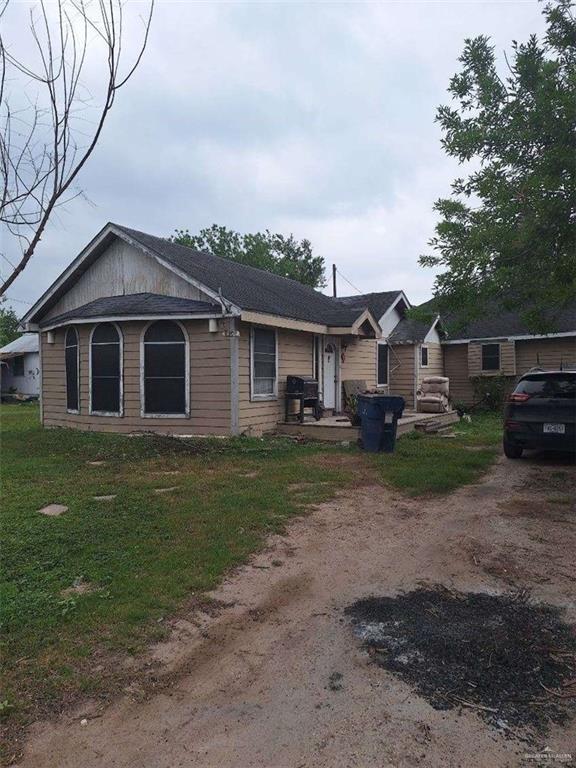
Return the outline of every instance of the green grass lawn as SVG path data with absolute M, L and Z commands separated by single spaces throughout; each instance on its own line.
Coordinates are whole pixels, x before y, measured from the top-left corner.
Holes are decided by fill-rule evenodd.
M 147 643 L 162 636 L 165 617 L 215 585 L 230 567 L 244 562 L 270 532 L 280 531 L 289 517 L 305 512 L 308 505 L 330 499 L 339 489 L 366 481 L 388 483 L 414 495 L 448 491 L 479 476 L 494 458 L 500 423 L 495 417 L 480 417 L 470 425 L 456 425 L 457 439 L 422 436 L 402 438 L 394 455 L 367 456 L 353 447 L 295 443 L 289 440 L 247 438 L 183 441 L 151 436 L 134 437 L 63 430 L 43 430 L 38 423 L 38 408 L 27 405 L 1 406 L 2 534 L 2 659 L 4 667 L 0 712 L 17 726 L 81 695 L 108 695 L 121 677 L 109 663 L 139 652 Z M 59 517 L 42 516 L 37 510 L 50 503 L 65 504 L 69 510 Z M 97 501 L 93 496 L 114 495 L 113 500 Z M 171 491 L 157 494 L 156 489 L 174 487 Z
M 451 492 L 460 486 L 471 482 L 484 472 L 496 456 L 502 436 L 502 419 L 499 414 L 485 413 L 475 416 L 471 423 L 462 421 L 454 426 L 455 438 L 427 435 L 415 431 L 408 434 L 397 443 L 396 451 L 391 455 L 377 455 L 372 458 L 383 481 L 400 488 L 410 495 L 438 494 Z

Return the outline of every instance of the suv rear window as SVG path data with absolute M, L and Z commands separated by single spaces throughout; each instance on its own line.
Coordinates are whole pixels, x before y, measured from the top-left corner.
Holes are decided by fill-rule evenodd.
M 540 375 L 530 376 L 523 379 L 519 382 L 514 393 L 524 393 L 536 398 L 561 398 L 576 399 L 576 375 L 558 373 L 544 376 Z

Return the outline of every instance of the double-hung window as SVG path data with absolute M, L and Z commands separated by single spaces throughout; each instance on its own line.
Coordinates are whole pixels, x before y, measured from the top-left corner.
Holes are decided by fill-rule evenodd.
M 500 371 L 500 344 L 496 343 L 492 343 L 490 344 L 482 344 L 481 351 L 482 359 L 481 357 L 482 367 L 482 371 Z
M 78 335 L 75 328 L 71 327 L 66 331 L 65 340 L 65 362 L 66 384 L 67 412 L 79 412 L 79 364 Z
M 251 393 L 252 399 L 274 399 L 277 395 L 277 340 L 276 331 L 272 329 L 253 327 L 251 343 Z
M 101 323 L 93 330 L 90 346 L 90 413 L 105 415 L 122 415 L 121 371 L 122 360 L 121 347 L 121 336 L 116 326 L 112 323 Z

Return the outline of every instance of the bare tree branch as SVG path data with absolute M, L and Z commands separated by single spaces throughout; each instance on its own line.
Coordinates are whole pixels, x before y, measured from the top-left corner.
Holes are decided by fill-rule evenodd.
M 80 172 L 96 147 L 118 90 L 128 82 L 141 62 L 148 40 L 155 0 L 150 0 L 148 14 L 142 19 L 143 31 L 140 44 L 131 61 L 125 63 L 122 48 L 124 32 L 124 0 L 56 0 L 55 4 L 46 0 L 40 0 L 36 12 L 30 11 L 30 33 L 37 57 L 36 64 L 19 59 L 0 33 L 0 225 L 21 244 L 21 256 L 0 288 L 0 298 L 27 266 L 54 211 L 84 193 L 74 185 Z M 98 97 L 88 95 L 82 78 L 95 50 L 103 60 L 104 70 L 102 94 Z M 90 129 L 86 131 L 87 120 L 81 114 L 94 106 L 97 110 L 96 119 L 89 122 Z M 0 0 L 0 19 L 6 13 L 10 0 Z M 27 91 L 35 88 L 39 92 L 31 99 Z

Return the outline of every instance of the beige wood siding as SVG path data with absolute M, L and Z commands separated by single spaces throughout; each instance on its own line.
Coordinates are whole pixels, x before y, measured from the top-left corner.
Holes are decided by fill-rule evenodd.
M 261 434 L 274 429 L 277 423 L 284 420 L 284 398 L 286 378 L 288 374 L 313 376 L 313 334 L 285 329 L 277 329 L 278 373 L 278 397 L 274 400 L 250 401 L 250 336 L 251 324 L 240 323 L 239 354 L 239 431 L 254 434 Z
M 414 401 L 415 369 L 415 349 L 414 345 L 394 345 L 389 347 L 389 378 L 390 394 L 394 396 L 402 396 L 405 400 L 407 409 L 414 409 L 415 405 Z
M 209 333 L 207 320 L 183 322 L 190 340 L 190 418 L 145 418 L 141 416 L 140 385 L 140 341 L 145 322 L 132 321 L 118 324 L 123 334 L 123 355 L 124 413 L 122 417 L 89 415 L 89 338 L 93 325 L 78 325 L 80 361 L 80 414 L 66 413 L 66 395 L 64 349 L 65 327 L 54 331 L 55 344 L 48 344 L 46 333 L 41 334 L 43 372 L 42 377 L 43 422 L 46 427 L 65 426 L 88 430 L 125 432 L 146 431 L 183 434 L 230 434 L 230 371 L 229 340 L 220 333 Z
M 454 401 L 468 405 L 474 402 L 474 390 L 468 372 L 468 342 L 460 344 L 448 344 L 443 346 L 444 368 L 444 375 L 449 378 L 450 397 Z
M 499 373 L 509 376 L 520 376 L 532 367 L 539 365 L 546 368 L 554 368 L 564 364 L 576 364 L 576 335 L 575 337 L 509 341 L 501 343 L 501 353 L 502 369 Z M 474 392 L 471 377 L 479 374 L 481 352 L 477 342 L 467 343 L 458 344 L 447 344 L 443 346 L 445 375 L 450 378 L 450 392 L 452 398 L 465 404 L 474 403 Z M 469 358 L 474 361 L 474 370 L 468 371 Z M 468 347 L 475 347 L 473 352 L 469 353 Z M 515 359 L 511 360 L 511 354 L 515 354 Z
M 537 340 L 516 341 L 516 364 L 518 376 L 533 367 L 540 366 L 547 368 L 559 368 L 561 364 L 565 365 L 576 365 L 576 334 L 575 336 Z
M 115 240 L 89 268 L 82 274 L 68 291 L 46 314 L 42 319 L 45 320 L 81 306 L 98 298 L 147 292 L 179 297 L 213 301 L 210 297 L 188 282 L 160 264 L 156 260 L 121 240 Z
M 443 354 L 441 344 L 431 342 L 420 345 L 428 348 L 428 366 L 424 367 L 421 364 L 421 348 L 418 349 L 418 384 L 420 384 L 423 378 L 429 376 L 443 376 L 444 374 Z
M 355 337 L 347 337 L 342 340 L 342 344 L 347 344 L 346 350 L 343 351 L 344 359 L 341 364 L 341 381 L 350 380 L 365 380 L 368 388 L 372 389 L 376 387 L 377 363 L 377 343 L 376 339 L 362 339 Z
M 483 376 L 493 376 L 497 375 L 514 376 L 516 372 L 515 349 L 515 341 L 488 342 L 472 341 L 468 343 L 468 369 L 470 377 Z M 482 371 L 482 348 L 483 344 L 494 344 L 499 343 L 500 349 L 500 369 L 496 371 Z

